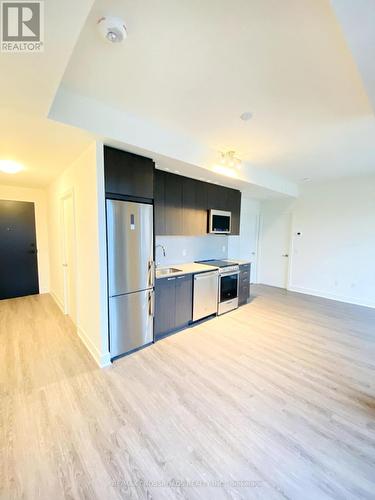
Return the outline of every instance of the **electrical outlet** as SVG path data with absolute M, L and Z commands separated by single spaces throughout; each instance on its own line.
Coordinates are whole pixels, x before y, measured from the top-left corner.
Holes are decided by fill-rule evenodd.
M 184 256 L 184 258 L 187 254 L 187 253 L 186 249 L 183 249 L 182 252 L 182 256 Z
M 226 251 L 226 247 L 224 244 L 222 247 L 222 252 L 225 253 Z

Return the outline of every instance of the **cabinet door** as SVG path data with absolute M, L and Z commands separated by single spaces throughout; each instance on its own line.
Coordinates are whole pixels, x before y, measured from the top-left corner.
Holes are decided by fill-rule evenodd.
M 244 283 L 240 283 L 239 292 L 239 306 L 241 306 L 246 304 L 249 298 L 250 294 L 250 285 L 249 283 L 245 284 Z
M 239 288 L 239 305 L 243 305 L 246 304 L 250 295 L 250 264 L 242 264 L 244 265 L 240 265 L 240 274 L 239 279 L 240 277 Z
M 107 194 L 115 194 L 135 198 L 154 199 L 154 163 L 151 159 L 120 150 L 108 146 L 104 146 L 105 189 Z
M 183 221 L 182 198 L 183 177 L 172 174 L 166 174 L 165 181 L 165 213 L 166 235 L 179 235 L 183 234 Z
M 226 211 L 228 208 L 227 204 L 228 188 L 225 187 L 207 183 L 206 189 L 207 191 L 207 209 L 213 209 L 222 210 Z
M 185 275 L 176 277 L 176 311 L 175 328 L 177 329 L 187 325 L 192 319 L 192 275 Z
M 176 317 L 176 277 L 171 277 L 169 278 L 165 278 L 157 279 L 155 285 L 155 322 L 154 326 L 155 338 L 161 337 L 175 329 Z
M 154 205 L 155 229 L 155 235 L 166 235 L 166 224 L 165 201 L 165 179 L 166 175 L 165 172 L 159 170 L 155 170 Z
M 227 189 L 227 210 L 231 212 L 231 235 L 240 235 L 240 221 L 241 199 L 241 192 L 237 190 L 231 189 Z
M 207 233 L 207 193 L 205 183 L 200 181 L 184 177 L 183 176 L 182 195 L 183 223 L 183 235 L 203 235 Z

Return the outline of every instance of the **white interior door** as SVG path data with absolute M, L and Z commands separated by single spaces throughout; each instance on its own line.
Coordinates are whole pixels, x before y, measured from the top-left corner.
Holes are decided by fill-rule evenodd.
M 259 282 L 265 284 L 282 288 L 287 288 L 288 280 L 289 258 L 290 237 L 291 225 L 291 213 L 264 213 L 262 215 L 260 241 L 260 263 Z
M 73 322 L 76 324 L 77 318 L 76 293 L 76 266 L 75 243 L 75 233 L 74 206 L 73 195 L 70 194 L 62 199 L 62 220 L 63 242 L 63 263 L 62 261 L 64 280 L 64 304 L 65 314 L 69 315 Z

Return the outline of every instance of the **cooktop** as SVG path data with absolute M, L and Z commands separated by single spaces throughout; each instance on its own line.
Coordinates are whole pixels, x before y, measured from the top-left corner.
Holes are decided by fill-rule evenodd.
M 196 261 L 196 263 L 210 265 L 221 268 L 231 266 L 238 265 L 238 263 L 226 260 L 217 260 L 211 259 L 213 260 L 208 260 Z

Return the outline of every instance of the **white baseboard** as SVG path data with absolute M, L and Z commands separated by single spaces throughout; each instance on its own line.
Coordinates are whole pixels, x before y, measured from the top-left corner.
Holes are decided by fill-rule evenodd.
M 82 328 L 76 325 L 78 335 L 85 346 L 95 361 L 99 366 L 99 367 L 103 368 L 112 364 L 109 352 L 101 354 L 97 348 L 92 342 L 90 338 Z M 61 301 L 54 292 L 50 291 L 50 294 L 57 305 L 63 314 L 65 315 L 64 307 Z
M 102 368 L 111 365 L 110 353 L 109 352 L 102 354 L 92 342 L 88 335 L 86 333 L 81 327 L 77 327 L 77 333 L 87 349 L 90 353 L 98 365 Z
M 51 291 L 49 292 L 51 296 L 54 300 L 57 305 L 62 312 L 65 315 L 64 306 L 62 302 L 58 297 L 53 291 Z
M 289 286 L 287 291 L 291 291 L 314 296 L 328 299 L 346 303 L 356 305 L 372 308 L 375 308 L 375 302 L 367 302 L 359 299 L 355 297 L 337 295 L 327 292 L 306 288 L 295 286 Z

